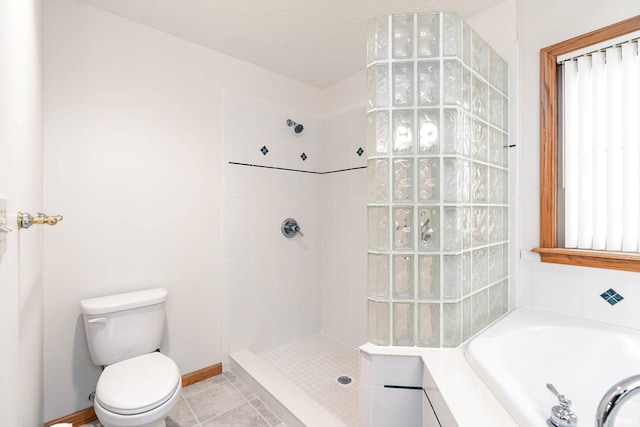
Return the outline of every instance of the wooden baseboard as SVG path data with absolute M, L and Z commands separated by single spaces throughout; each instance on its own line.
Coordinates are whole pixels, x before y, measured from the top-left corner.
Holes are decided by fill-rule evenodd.
M 78 411 L 74 413 L 60 418 L 44 423 L 44 427 L 49 427 L 55 424 L 62 423 L 71 423 L 75 427 L 97 420 L 97 419 L 93 406 L 85 409 Z
M 207 379 L 218 375 L 222 374 L 222 365 L 223 364 L 219 363 L 184 375 L 182 377 L 182 386 L 185 387 L 190 385 Z
M 60 423 L 71 423 L 73 427 L 78 427 L 84 424 L 97 420 L 97 417 L 93 407 L 90 407 L 66 416 L 50 421 L 44 423 L 44 427 L 48 427 Z M 182 386 L 184 387 L 204 380 L 222 374 L 222 364 L 220 363 L 186 374 L 182 376 Z

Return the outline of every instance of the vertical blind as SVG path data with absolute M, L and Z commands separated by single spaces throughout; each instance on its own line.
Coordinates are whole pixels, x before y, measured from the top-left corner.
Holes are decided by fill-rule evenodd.
M 562 61 L 563 89 L 563 154 L 564 161 L 563 176 L 565 203 L 564 227 L 566 248 L 635 252 L 639 252 L 640 228 L 640 63 L 638 51 L 638 40 L 634 40 Z

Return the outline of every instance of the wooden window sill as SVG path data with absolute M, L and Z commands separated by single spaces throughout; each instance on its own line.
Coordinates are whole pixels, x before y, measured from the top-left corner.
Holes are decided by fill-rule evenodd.
M 539 253 L 541 257 L 541 261 L 545 262 L 588 267 L 621 270 L 625 271 L 640 272 L 640 254 L 634 253 L 587 250 L 558 248 L 534 248 L 533 251 Z

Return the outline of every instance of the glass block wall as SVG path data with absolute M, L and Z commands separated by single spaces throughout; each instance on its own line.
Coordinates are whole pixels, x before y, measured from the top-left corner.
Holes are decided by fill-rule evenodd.
M 410 15 L 397 15 L 371 20 L 368 31 L 368 297 L 369 342 L 380 345 L 438 347 L 456 347 L 508 311 L 508 86 L 506 62 L 455 13 L 427 13 Z

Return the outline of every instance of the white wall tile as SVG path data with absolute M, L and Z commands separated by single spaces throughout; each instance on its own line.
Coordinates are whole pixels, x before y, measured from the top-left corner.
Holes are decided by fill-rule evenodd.
M 638 306 L 640 306 L 640 277 L 638 273 L 597 269 L 589 269 L 587 275 L 585 269 L 583 288 L 583 314 L 585 318 L 591 319 L 633 328 L 640 328 L 640 316 L 638 316 Z M 619 293 L 624 299 L 613 306 L 608 303 L 599 295 L 611 288 Z
M 336 324 L 339 325 L 336 329 L 334 338 L 343 343 L 348 344 L 350 340 L 350 320 L 349 315 L 345 312 L 337 309 L 336 314 Z
M 556 312 L 577 316 L 581 316 L 582 312 L 582 269 L 559 264 L 540 263 L 533 272 L 533 277 L 532 304 L 536 307 Z
M 424 363 L 420 357 L 382 356 L 385 357 L 384 364 L 384 370 L 383 383 L 386 385 L 396 385 L 407 386 L 422 387 L 423 377 L 423 371 Z
M 368 385 L 373 385 L 373 356 L 364 352 L 360 351 L 360 375 L 359 379 L 361 383 L 364 383 Z
M 423 378 L 423 363 L 420 357 L 406 356 L 368 355 L 367 365 L 371 366 L 369 367 L 371 375 L 369 380 L 371 385 L 381 385 L 422 386 Z
M 422 426 L 422 405 L 423 393 L 421 390 L 393 389 L 380 386 L 371 386 L 371 406 L 372 410 L 371 417 L 371 427 L 402 426 Z
M 321 329 L 322 333 L 332 337 L 336 336 L 336 326 L 334 312 L 330 310 L 323 305 L 321 309 Z
M 359 416 L 358 423 L 359 427 L 370 427 L 372 424 L 372 387 L 366 383 L 362 381 L 362 375 L 361 380 L 359 386 Z
M 627 327 L 640 328 L 640 320 L 637 315 L 637 304 L 640 304 L 640 273 L 572 266 L 520 260 L 518 275 L 519 280 L 518 291 L 519 303 L 557 312 L 605 322 Z M 622 295 L 624 299 L 613 307 L 599 296 L 610 287 Z M 531 302 L 527 302 L 527 293 L 531 294 Z
M 357 347 L 364 344 L 368 341 L 368 326 L 365 320 L 360 321 L 356 319 L 352 318 L 349 323 L 350 327 L 350 338 L 347 344 L 353 347 Z
M 351 285 L 348 291 L 349 292 L 348 296 L 349 300 L 348 312 L 351 318 L 355 320 L 359 319 L 363 322 L 367 317 L 367 291 L 365 287 L 360 285 L 360 283 L 366 283 L 366 278 L 361 278 L 358 282 L 354 281 L 350 281 L 349 284 Z M 363 341 L 360 345 L 365 343 Z
M 532 306 L 532 301 L 533 279 L 532 280 L 534 266 L 532 266 L 532 261 L 518 260 L 517 265 L 517 277 L 512 281 L 516 283 L 516 306 L 523 305 Z M 512 278 L 516 275 L 512 276 Z

